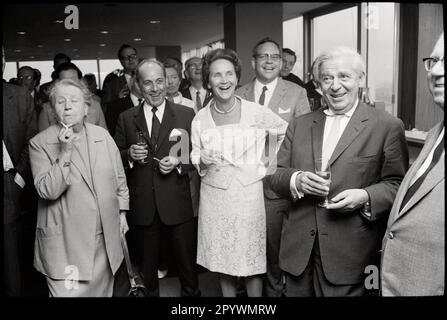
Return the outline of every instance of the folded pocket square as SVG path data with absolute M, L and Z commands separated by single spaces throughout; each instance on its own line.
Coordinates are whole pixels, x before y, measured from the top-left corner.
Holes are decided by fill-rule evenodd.
M 289 108 L 285 109 L 279 108 L 278 113 L 281 114 L 286 113 L 288 113 L 292 110 Z
M 183 133 L 182 132 L 175 128 L 171 131 L 169 138 L 174 138 L 179 136 Z

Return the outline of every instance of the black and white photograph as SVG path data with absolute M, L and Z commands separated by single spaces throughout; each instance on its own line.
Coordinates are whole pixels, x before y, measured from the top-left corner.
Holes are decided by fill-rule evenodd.
M 284 318 L 285 304 L 303 303 L 304 296 L 324 305 L 325 298 L 360 297 L 378 303 L 394 297 L 437 298 L 445 294 L 444 7 L 442 3 L 354 2 L 198 2 L 70 3 L 2 2 L 3 150 L 3 297 L 43 298 L 51 302 L 63 298 L 108 298 L 118 302 L 126 298 L 146 298 L 163 310 L 161 319 L 203 319 L 238 316 Z

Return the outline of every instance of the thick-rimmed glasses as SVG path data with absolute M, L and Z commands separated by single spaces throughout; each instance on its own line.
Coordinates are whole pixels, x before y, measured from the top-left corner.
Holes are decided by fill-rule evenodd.
M 421 60 L 425 63 L 424 64 L 426 71 L 430 71 L 437 63 L 441 61 L 442 63 L 443 68 L 444 66 L 444 58 L 439 59 L 439 58 L 430 57 L 428 58 L 424 58 Z
M 120 58 L 121 60 L 125 60 L 129 61 L 137 59 L 137 55 L 135 54 L 131 54 L 133 55 L 121 56 Z
M 257 54 L 256 53 L 255 58 L 261 61 L 265 61 L 269 58 L 273 61 L 277 61 L 281 60 L 281 55 L 279 54 L 271 54 L 265 53 L 263 54 Z

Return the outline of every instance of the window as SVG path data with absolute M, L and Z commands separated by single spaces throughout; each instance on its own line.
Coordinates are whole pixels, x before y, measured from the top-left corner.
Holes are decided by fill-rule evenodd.
M 97 73 L 96 76 L 97 76 L 98 88 L 102 89 L 103 82 L 106 76 L 110 73 L 117 69 L 122 69 L 122 65 L 118 59 L 104 59 L 99 61 L 100 75 L 100 79 L 98 79 Z
M 184 64 L 186 60 L 187 60 L 192 57 L 202 57 L 209 51 L 220 48 L 225 48 L 224 42 L 222 39 L 221 41 L 217 41 L 201 47 L 184 52 L 182 52 L 182 57 L 181 55 L 182 63 Z
M 298 17 L 283 22 L 283 48 L 288 48 L 292 50 L 296 53 L 297 59 L 294 67 L 292 70 L 292 72 L 305 81 L 305 78 L 303 72 L 303 17 Z
M 324 50 L 333 46 L 347 46 L 356 49 L 358 45 L 357 42 L 358 18 L 357 16 L 358 6 L 353 7 L 314 17 L 312 20 L 312 40 L 311 57 L 312 61 Z
M 366 8 L 365 19 L 366 21 L 365 26 L 367 34 L 367 81 L 366 85 L 369 89 L 370 98 L 375 102 L 377 107 L 383 108 L 390 113 L 397 116 L 397 111 L 396 102 L 394 98 L 397 87 L 395 79 L 396 69 L 398 65 L 396 57 L 397 56 L 395 31 L 396 27 L 396 3 L 368 3 Z
M 16 78 L 17 76 L 17 66 L 16 62 L 6 62 L 5 64 L 5 68 L 3 72 L 3 79 L 8 82 L 12 78 Z

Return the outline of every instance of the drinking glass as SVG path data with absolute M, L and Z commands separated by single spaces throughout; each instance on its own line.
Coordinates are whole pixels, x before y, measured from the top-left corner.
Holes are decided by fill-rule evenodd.
M 323 163 L 321 158 L 317 159 L 316 158 L 315 167 L 315 173 L 320 177 L 324 179 L 325 181 L 324 185 L 326 185 L 329 187 L 331 180 L 331 176 L 330 165 L 325 168 L 322 167 Z M 324 201 L 319 202 L 318 205 L 320 207 L 328 207 L 326 206 L 332 202 L 328 199 L 328 196 L 325 196 L 323 200 Z
M 145 148 L 146 149 L 148 148 L 147 141 L 145 135 L 143 131 L 138 131 L 136 135 L 136 144 Z M 148 163 L 147 156 L 146 158 L 138 161 L 140 164 L 144 164 Z

